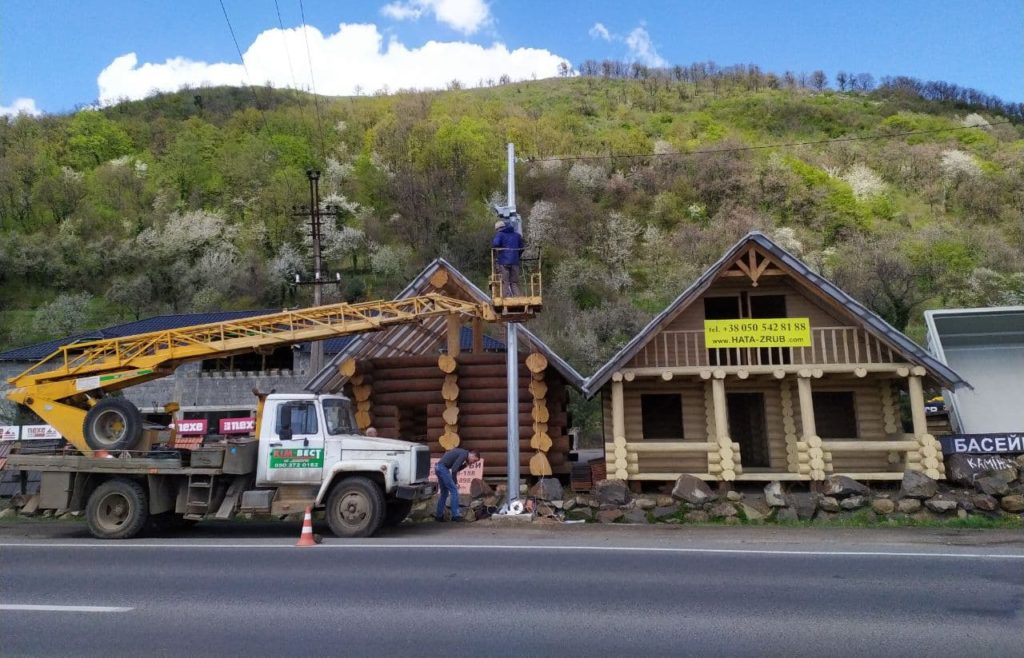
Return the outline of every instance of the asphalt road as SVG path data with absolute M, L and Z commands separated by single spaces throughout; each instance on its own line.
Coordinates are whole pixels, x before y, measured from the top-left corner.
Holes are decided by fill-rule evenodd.
M 94 542 L 69 525 L 0 530 L 0 656 L 337 656 L 536 656 L 658 656 L 662 655 L 787 656 L 1024 656 L 1024 544 L 1018 534 L 785 532 L 765 529 L 692 531 L 618 528 L 534 528 L 436 527 L 396 532 L 378 539 L 348 543 L 332 538 L 315 548 L 295 549 L 292 528 L 206 529 L 202 532 L 126 542 Z

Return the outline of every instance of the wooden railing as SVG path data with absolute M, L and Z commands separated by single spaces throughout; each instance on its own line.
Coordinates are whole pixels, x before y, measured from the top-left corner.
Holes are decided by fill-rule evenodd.
M 898 356 L 885 344 L 861 327 L 815 327 L 811 330 L 812 346 L 802 348 L 772 347 L 730 348 L 706 349 L 703 330 L 673 331 L 663 331 L 645 346 L 632 361 L 632 367 L 681 367 L 821 365 L 886 364 L 898 362 Z

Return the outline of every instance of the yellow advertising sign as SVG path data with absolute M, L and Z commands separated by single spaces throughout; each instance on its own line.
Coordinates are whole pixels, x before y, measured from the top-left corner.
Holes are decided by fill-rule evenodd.
M 705 344 L 707 348 L 768 347 L 811 347 L 810 323 L 808 318 L 778 318 L 776 319 L 748 319 L 704 320 Z

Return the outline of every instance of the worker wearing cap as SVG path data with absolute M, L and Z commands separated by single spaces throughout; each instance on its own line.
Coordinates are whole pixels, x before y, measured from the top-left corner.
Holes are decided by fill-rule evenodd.
M 511 297 L 520 297 L 519 279 L 521 256 L 524 246 L 523 238 L 515 230 L 512 224 L 499 220 L 495 225 L 496 233 L 492 241 L 492 247 L 495 251 L 495 262 L 501 282 L 502 296 Z
M 451 520 L 455 522 L 462 522 L 460 510 L 459 492 L 456 482 L 458 473 L 468 465 L 474 464 L 480 459 L 477 451 L 457 447 L 445 452 L 434 468 L 439 487 L 439 494 L 435 516 L 435 520 L 439 522 L 444 521 L 444 511 L 446 500 L 450 497 Z

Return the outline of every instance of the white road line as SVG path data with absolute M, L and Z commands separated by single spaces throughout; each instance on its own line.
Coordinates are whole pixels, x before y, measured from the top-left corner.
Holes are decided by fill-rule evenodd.
M 125 612 L 135 609 L 131 607 L 101 606 L 93 606 L 83 605 L 79 606 L 69 605 L 43 605 L 21 604 L 0 604 L 0 611 L 27 611 L 50 612 L 75 612 L 102 613 Z
M 954 558 L 1011 560 L 1024 560 L 1024 554 L 988 554 L 984 553 L 881 551 L 819 551 L 807 550 L 656 547 L 563 545 L 552 546 L 540 545 L 436 544 L 430 544 L 330 543 L 317 546 L 320 550 L 410 550 L 421 549 L 529 551 L 588 552 L 624 552 L 702 554 L 753 555 L 823 557 L 887 557 Z M 0 543 L 0 548 L 92 548 L 137 549 L 153 548 L 162 549 L 254 549 L 258 550 L 275 549 L 294 549 L 293 544 L 216 544 L 160 543 L 86 542 L 69 543 Z

